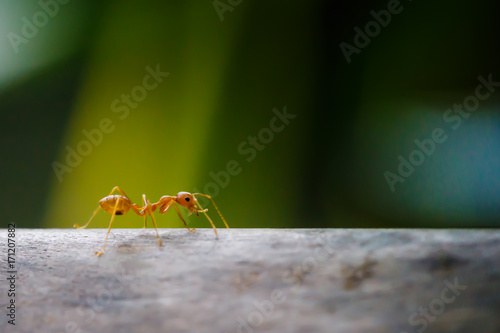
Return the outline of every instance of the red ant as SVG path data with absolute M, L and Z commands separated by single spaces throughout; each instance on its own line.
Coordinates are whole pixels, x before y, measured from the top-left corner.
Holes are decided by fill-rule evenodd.
M 179 217 L 183 222 L 188 230 L 192 232 L 195 228 L 189 228 L 186 222 L 181 215 L 178 204 L 188 209 L 190 213 L 196 213 L 198 216 L 200 212 L 205 214 L 212 226 L 217 237 L 216 227 L 206 212 L 209 209 L 203 209 L 195 196 L 200 195 L 210 199 L 220 216 L 226 227 L 230 228 L 210 195 L 199 193 L 178 192 L 177 196 L 162 196 L 157 203 L 151 204 L 143 193 L 143 198 L 144 206 L 142 207 L 132 202 L 128 196 L 116 185 L 110 193 L 110 194 L 99 201 L 99 206 L 94 212 L 91 218 L 85 225 L 81 227 L 76 224 L 73 226 L 79 229 L 86 228 L 101 207 L 112 215 L 104 245 L 101 251 L 94 253 L 99 256 L 103 254 L 115 215 L 122 215 L 126 213 L 131 209 L 139 216 L 144 216 L 144 228 L 147 228 L 147 216 L 150 215 L 153 221 L 160 247 L 162 244 L 157 228 L 156 222 L 153 214 L 158 207 L 159 213 L 163 214 L 167 212 L 172 205 L 173 205 L 177 212 Z M 122 195 L 112 195 L 114 191 L 119 191 Z

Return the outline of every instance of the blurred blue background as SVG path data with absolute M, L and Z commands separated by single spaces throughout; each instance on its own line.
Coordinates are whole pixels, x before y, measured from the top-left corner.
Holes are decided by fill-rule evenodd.
M 445 121 L 446 112 L 475 95 L 481 79 L 500 82 L 497 3 L 492 1 L 439 2 L 401 1 L 377 1 L 340 4 L 325 0 L 303 1 L 111 1 L 0 1 L 0 94 L 2 159 L 0 200 L 7 223 L 14 220 L 19 227 L 69 227 L 86 222 L 101 200 L 118 184 L 138 205 L 144 192 L 151 201 L 182 191 L 210 193 L 232 227 L 500 227 L 500 94 L 494 84 L 479 90 L 484 97 L 467 117 L 453 110 L 447 115 L 461 120 Z M 412 153 L 420 148 L 414 142 L 428 140 L 435 129 L 442 129 L 447 139 L 427 154 Z M 424 158 L 406 178 L 398 171 L 401 161 L 417 155 Z M 142 219 L 129 213 L 116 220 L 115 227 L 142 227 Z M 160 227 L 181 227 L 182 223 L 173 211 L 157 218 Z M 183 212 L 192 227 L 210 227 L 206 220 Z M 110 215 L 102 211 L 89 227 L 107 227 Z M 209 213 L 219 227 L 224 226 L 209 203 Z M 378 30 L 365 30 L 379 16 Z M 351 52 L 347 57 L 340 44 L 349 44 Z

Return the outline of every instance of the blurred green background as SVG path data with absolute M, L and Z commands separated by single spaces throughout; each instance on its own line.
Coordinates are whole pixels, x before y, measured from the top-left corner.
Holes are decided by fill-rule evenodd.
M 374 20 L 372 13 L 387 9 L 388 1 L 336 3 L 328 0 L 300 1 L 218 1 L 187 0 L 183 1 L 1 1 L 0 6 L 0 88 L 2 163 L 1 203 L 6 222 L 15 221 L 19 227 L 69 227 L 86 222 L 101 200 L 117 184 L 139 205 L 144 192 L 151 201 L 182 191 L 211 193 L 231 227 L 500 227 L 500 141 L 499 92 L 493 92 L 456 131 L 443 121 L 444 112 L 475 92 L 479 75 L 499 81 L 498 5 L 492 1 L 400 2 L 401 11 L 347 62 L 339 46 L 342 41 L 354 45 L 355 30 Z M 397 173 L 400 155 L 406 158 L 416 149 L 414 141 L 428 139 L 435 128 L 443 128 L 448 137 L 404 182 L 396 184 L 392 192 L 383 173 Z M 132 213 L 117 218 L 114 227 L 142 227 L 142 219 Z M 182 223 L 173 210 L 157 218 L 160 227 L 182 227 Z M 89 227 L 107 227 L 110 215 L 101 211 Z M 203 217 L 186 216 L 191 227 L 211 227 Z M 224 176 L 229 161 L 238 162 L 238 174 Z M 284 123 L 272 118 L 286 110 L 292 116 Z M 209 213 L 219 227 L 224 227 L 210 204 Z M 164 74 L 156 81 L 147 75 L 159 69 Z M 82 154 L 67 161 L 68 148 Z M 212 176 L 219 175 L 219 185 Z

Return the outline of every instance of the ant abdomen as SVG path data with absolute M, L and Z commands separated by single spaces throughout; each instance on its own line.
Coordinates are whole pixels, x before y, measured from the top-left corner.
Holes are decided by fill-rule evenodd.
M 104 210 L 111 214 L 115 211 L 116 206 L 116 210 L 115 215 L 122 215 L 126 213 L 130 210 L 131 203 L 129 199 L 120 195 L 110 195 L 100 200 L 99 203 Z

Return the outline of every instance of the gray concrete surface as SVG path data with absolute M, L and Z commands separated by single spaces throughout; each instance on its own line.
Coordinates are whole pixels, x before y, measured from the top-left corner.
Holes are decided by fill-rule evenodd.
M 0 281 L 0 301 L 2 309 L 0 332 L 289 332 L 475 332 L 500 333 L 500 231 L 480 230 L 255 229 L 220 229 L 218 240 L 211 229 L 199 229 L 191 233 L 184 229 L 159 229 L 164 245 L 159 247 L 153 229 L 113 229 L 103 256 L 97 257 L 93 253 L 101 249 L 106 233 L 106 229 L 16 229 L 16 326 L 7 323 L 6 307 L 9 303 L 7 273 L 7 229 L 0 230 L 3 275 Z

